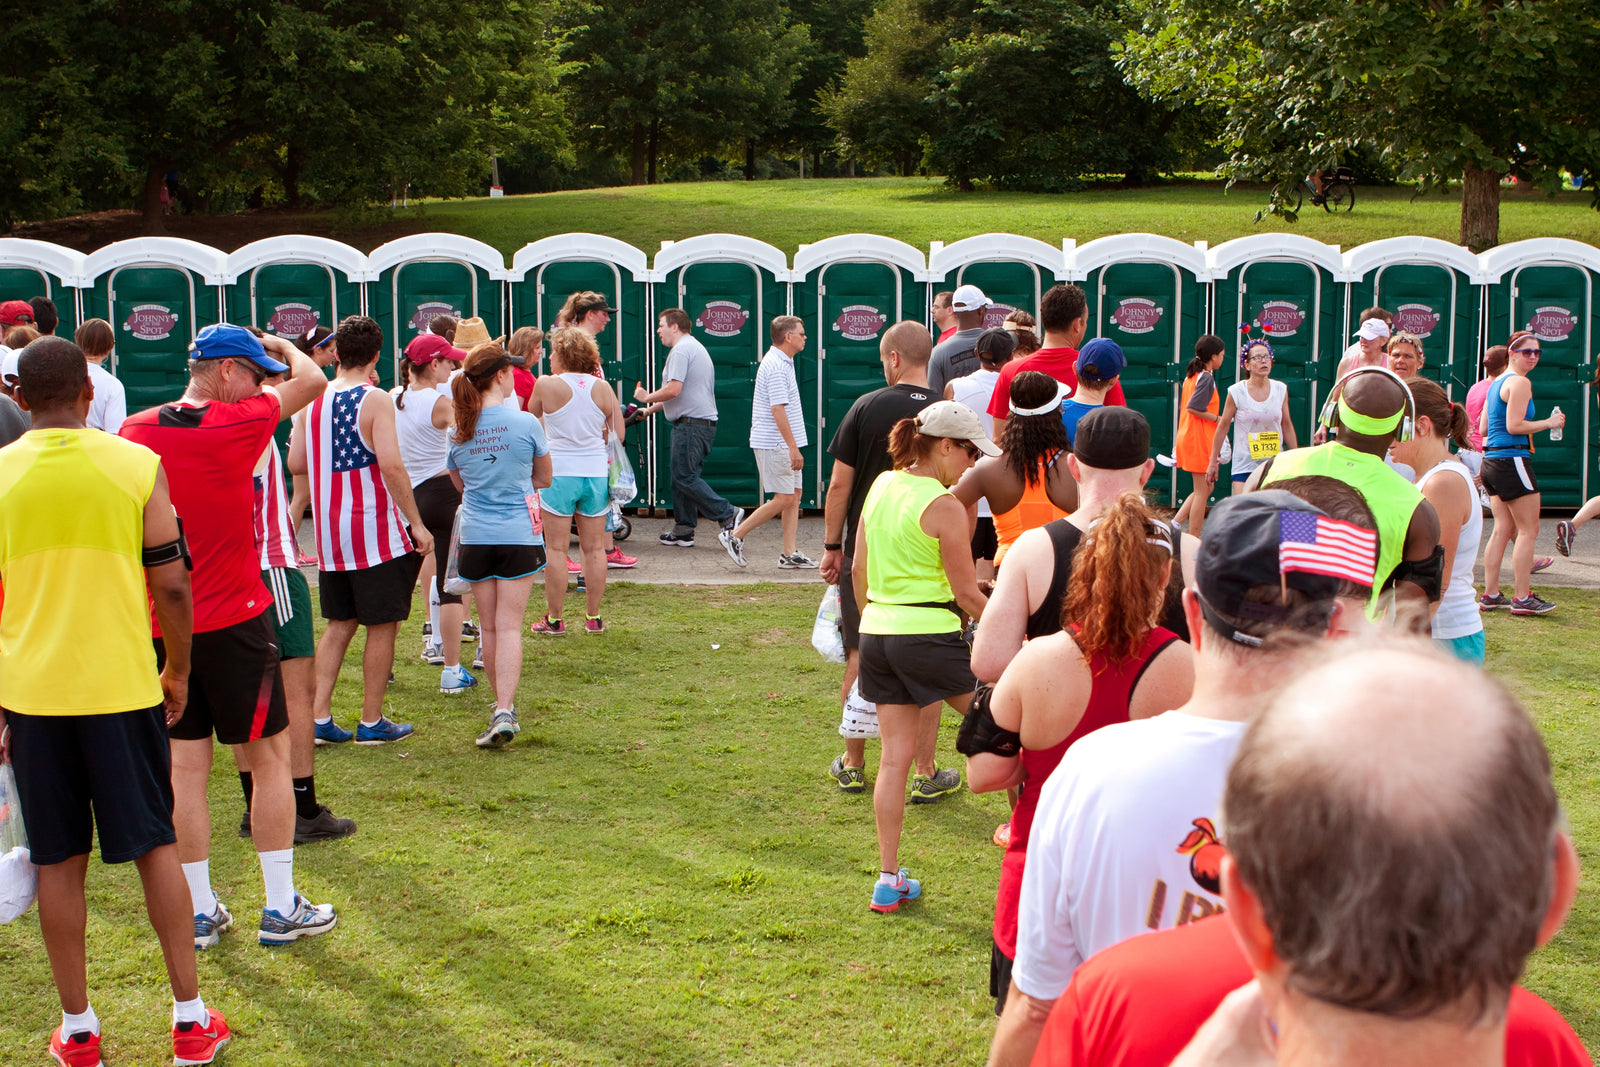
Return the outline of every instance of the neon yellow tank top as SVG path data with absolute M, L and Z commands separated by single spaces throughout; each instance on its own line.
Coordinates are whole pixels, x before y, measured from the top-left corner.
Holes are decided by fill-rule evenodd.
M 953 593 L 945 573 L 938 541 L 921 530 L 920 519 L 930 503 L 950 492 L 935 479 L 895 469 L 877 477 L 863 505 L 863 531 L 868 540 L 868 601 L 862 608 L 860 632 L 881 635 L 928 634 L 958 632 L 961 627 L 957 615 L 943 608 L 911 606 L 952 602 Z

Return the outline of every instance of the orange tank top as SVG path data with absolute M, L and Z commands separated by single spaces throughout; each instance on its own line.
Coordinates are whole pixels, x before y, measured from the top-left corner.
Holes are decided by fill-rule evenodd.
M 995 560 L 997 567 L 1006 552 L 1022 533 L 1068 515 L 1050 500 L 1047 490 L 1049 473 L 1061 455 L 1059 451 L 1041 460 L 1042 475 L 1036 485 L 1025 485 L 1021 499 L 1015 507 L 1003 513 L 996 512 L 993 517 L 998 547 Z

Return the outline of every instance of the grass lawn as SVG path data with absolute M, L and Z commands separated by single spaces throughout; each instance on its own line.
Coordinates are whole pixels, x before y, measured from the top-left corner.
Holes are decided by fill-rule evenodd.
M 418 724 L 417 736 L 400 746 L 319 750 L 319 789 L 337 812 L 361 823 L 354 839 L 298 849 L 298 886 L 340 908 L 340 929 L 286 950 L 263 950 L 253 939 L 261 882 L 250 844 L 233 836 L 241 805 L 231 761 L 219 752 L 213 783 L 213 881 L 239 922 L 200 962 L 203 996 L 227 1014 L 239 1037 L 223 1062 L 257 1065 L 352 1063 L 751 1064 L 982 1063 L 992 1029 L 987 983 L 990 921 L 1000 854 L 988 841 L 1005 808 L 1004 796 L 961 794 L 936 806 L 908 809 L 903 858 L 926 883 L 925 899 L 890 917 L 866 908 L 876 858 L 870 796 L 842 797 L 822 775 L 837 751 L 836 668 L 820 662 L 807 641 L 820 586 L 669 587 L 620 584 L 608 592 L 608 635 L 528 644 L 521 701 L 523 733 L 509 751 L 479 752 L 471 742 L 486 720 L 485 698 L 438 696 L 437 671 L 416 661 L 417 624 L 404 635 L 390 713 Z M 1541 716 L 1585 864 L 1600 871 L 1600 803 L 1593 661 L 1600 593 L 1562 590 L 1562 611 L 1539 620 L 1492 617 L 1488 654 Z M 168 993 L 131 866 L 103 867 L 90 869 L 90 987 L 107 1035 L 107 1062 L 149 1064 L 165 1060 Z M 34 911 L 0 932 L 0 1063 L 42 1062 L 58 1011 Z M 1600 1047 L 1600 900 L 1590 882 L 1566 931 L 1534 960 L 1527 982 L 1567 1016 L 1592 1049 Z M 353 727 L 356 674 L 347 667 L 336 717 Z M 955 760 L 948 722 L 940 759 Z

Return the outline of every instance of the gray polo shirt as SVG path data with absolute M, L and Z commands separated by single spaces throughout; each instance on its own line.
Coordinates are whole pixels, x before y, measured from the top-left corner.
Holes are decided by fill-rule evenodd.
M 715 421 L 718 417 L 715 395 L 715 374 L 714 365 L 709 353 L 702 343 L 690 335 L 684 335 L 669 352 L 663 371 L 663 384 L 673 381 L 682 382 L 682 389 L 678 396 L 663 402 L 663 413 L 671 423 L 688 416 Z

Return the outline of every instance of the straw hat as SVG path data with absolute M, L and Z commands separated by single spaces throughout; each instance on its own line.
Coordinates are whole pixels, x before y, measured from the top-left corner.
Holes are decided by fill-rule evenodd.
M 476 346 L 489 343 L 504 343 L 504 335 L 490 337 L 484 321 L 481 317 L 463 318 L 457 325 L 453 343 L 455 347 L 464 351 L 469 351 Z

